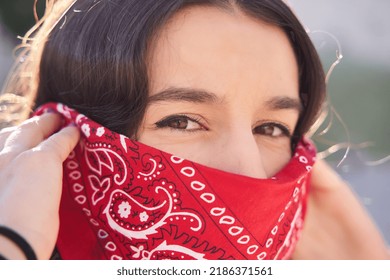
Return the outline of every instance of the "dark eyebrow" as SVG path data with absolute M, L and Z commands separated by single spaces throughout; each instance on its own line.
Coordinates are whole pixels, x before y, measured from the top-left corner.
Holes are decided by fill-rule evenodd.
M 185 88 L 171 87 L 152 95 L 148 97 L 148 102 L 151 103 L 163 101 L 177 101 L 197 103 L 223 103 L 223 99 L 222 99 L 215 94 L 201 89 Z M 303 109 L 301 102 L 297 99 L 284 96 L 277 96 L 273 97 L 266 101 L 266 106 L 273 110 L 278 110 L 289 109 L 296 110 L 300 113 Z
M 289 109 L 296 110 L 300 113 L 301 111 L 302 113 L 303 107 L 300 101 L 300 100 L 297 99 L 284 96 L 277 96 L 271 98 L 267 101 L 266 102 L 267 107 L 268 107 L 272 110 L 278 110 Z
M 216 103 L 222 101 L 216 94 L 203 90 L 199 89 L 185 88 L 181 88 L 171 87 L 155 94 L 149 96 L 148 102 L 151 103 L 162 101 L 180 101 L 198 103 Z

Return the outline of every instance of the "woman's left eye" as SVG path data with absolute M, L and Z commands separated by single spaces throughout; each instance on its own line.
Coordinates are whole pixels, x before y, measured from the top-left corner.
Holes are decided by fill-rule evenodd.
M 281 124 L 275 123 L 266 123 L 259 126 L 255 127 L 253 131 L 255 134 L 259 134 L 262 135 L 276 138 L 285 136 L 286 137 L 290 137 L 291 133 L 289 129 L 285 126 Z
M 186 131 L 193 131 L 202 130 L 206 128 L 200 123 L 200 120 L 184 115 L 173 115 L 175 116 L 171 116 L 167 117 L 160 121 L 156 123 L 155 124 L 157 128 L 169 128 L 177 130 Z

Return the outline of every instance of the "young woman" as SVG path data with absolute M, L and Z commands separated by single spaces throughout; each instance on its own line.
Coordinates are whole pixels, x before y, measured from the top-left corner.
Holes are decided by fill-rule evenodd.
M 16 126 L 3 129 L 0 134 L 0 196 L 1 254 L 6 258 L 36 257 L 47 260 L 56 246 L 62 258 L 145 259 L 190 259 L 371 258 L 382 259 L 388 257 L 383 239 L 347 185 L 321 160 L 312 167 L 315 157 L 312 145 L 304 136 L 319 115 L 325 94 L 324 74 L 317 54 L 302 26 L 283 1 L 164 0 L 56 1 L 32 38 L 30 52 L 22 54 L 20 64 L 6 91 L 21 102 L 6 101 L 7 121 L 12 122 L 15 114 L 19 117 L 40 106 L 34 117 Z

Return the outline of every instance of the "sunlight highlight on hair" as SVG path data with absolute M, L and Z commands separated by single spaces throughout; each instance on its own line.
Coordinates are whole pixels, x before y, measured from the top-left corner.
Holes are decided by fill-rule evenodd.
M 365 160 L 364 163 L 365 165 L 370 166 L 378 166 L 390 161 L 390 155 L 387 156 L 381 159 L 373 161 L 369 161 Z
M 53 29 L 64 16 L 69 9 L 78 1 L 76 0 L 66 0 L 62 1 L 54 0 L 45 0 L 45 9 L 42 17 L 39 17 L 37 9 L 38 0 L 34 0 L 33 12 L 36 23 L 32 28 L 28 30 L 24 36 L 17 36 L 20 42 L 13 50 L 13 56 L 15 61 L 10 70 L 1 89 L 0 96 L 0 120 L 1 128 L 9 126 L 15 125 L 27 118 L 31 112 L 31 108 L 34 101 L 34 77 L 33 72 L 38 71 L 39 59 L 38 61 L 39 54 L 42 50 L 43 43 Z M 30 52 L 34 52 L 36 56 L 31 56 Z
M 372 146 L 372 143 L 370 142 L 365 142 L 357 144 L 352 144 L 348 142 L 342 142 L 344 143 L 339 143 L 333 144 L 328 148 L 322 151 L 321 154 L 322 158 L 325 158 L 343 149 L 347 149 L 351 150 L 355 149 L 358 150 Z M 325 142 L 323 141 L 318 141 L 321 142 Z
M 346 135 L 347 141 L 340 143 L 332 143 L 321 137 L 316 138 L 316 141 L 331 146 L 323 151 L 318 152 L 318 158 L 322 159 L 345 149 L 342 159 L 338 162 L 337 167 L 339 167 L 346 159 L 351 150 L 357 150 L 357 157 L 367 166 L 378 166 L 390 161 L 390 155 L 389 155 L 377 160 L 365 160 L 359 151 L 375 145 L 371 142 L 365 142 L 357 144 L 353 144 L 351 141 L 351 137 L 347 125 L 343 120 L 333 105 L 327 100 L 324 105 L 324 109 L 320 116 L 312 127 L 309 133 L 309 137 L 314 136 L 323 136 L 329 132 L 333 124 L 338 121 Z M 343 54 L 340 42 L 333 34 L 326 31 L 319 30 L 317 31 L 311 31 L 307 29 L 307 32 L 311 34 L 324 34 L 332 39 L 332 41 L 336 43 L 337 47 L 335 51 L 336 57 L 329 68 L 326 74 L 326 84 L 328 85 L 329 81 L 334 70 L 343 58 Z M 320 127 L 324 126 L 325 125 L 320 131 Z
M 326 135 L 331 128 L 333 124 L 335 119 L 340 123 L 345 133 L 347 138 L 346 142 L 337 144 L 329 148 L 324 151 L 318 153 L 319 158 L 325 158 L 341 149 L 346 149 L 342 158 L 338 163 L 337 166 L 338 167 L 344 162 L 348 155 L 352 145 L 351 141 L 351 137 L 348 129 L 346 124 L 341 117 L 337 111 L 331 103 L 327 100 L 324 105 L 324 110 L 323 112 L 313 126 L 310 133 L 313 136 L 316 132 L 318 136 Z M 307 30 L 308 34 L 324 34 L 331 38 L 333 42 L 335 42 L 337 46 L 336 52 L 336 57 L 326 73 L 325 83 L 328 85 L 331 76 L 336 66 L 340 63 L 343 58 L 343 54 L 340 42 L 339 41 L 336 36 L 329 32 L 320 30 L 313 31 Z M 327 126 L 320 131 L 318 131 L 324 123 L 327 118 L 328 120 Z

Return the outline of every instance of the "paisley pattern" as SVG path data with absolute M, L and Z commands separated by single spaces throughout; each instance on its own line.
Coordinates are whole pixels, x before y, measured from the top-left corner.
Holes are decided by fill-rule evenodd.
M 57 247 L 63 259 L 120 259 L 149 260 L 172 259 L 178 260 L 199 259 L 285 259 L 291 256 L 302 228 L 306 209 L 309 177 L 316 153 L 314 146 L 305 139 L 300 142 L 291 160 L 284 169 L 270 179 L 258 179 L 232 174 L 200 165 L 177 157 L 135 141 L 111 131 L 73 110 L 61 104 L 50 103 L 40 108 L 35 114 L 42 114 L 48 109 L 56 111 L 64 116 L 66 123 L 74 122 L 82 133 L 81 141 L 64 163 L 63 193 L 60 210 L 60 229 Z

